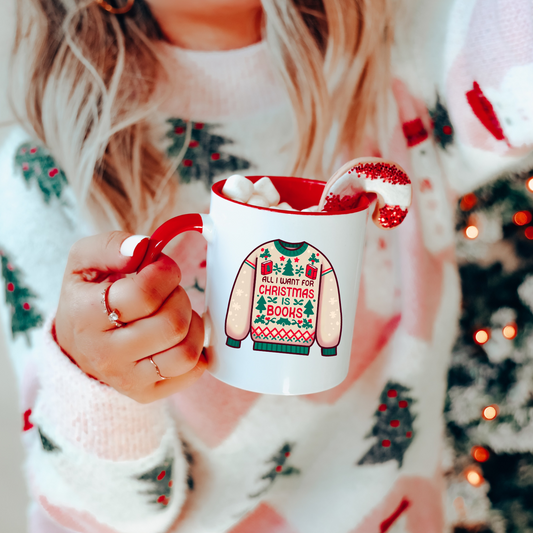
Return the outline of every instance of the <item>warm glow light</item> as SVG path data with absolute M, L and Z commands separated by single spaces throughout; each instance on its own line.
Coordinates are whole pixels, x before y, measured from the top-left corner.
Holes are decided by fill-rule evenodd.
M 487 342 L 489 338 L 489 334 L 487 330 L 483 329 L 482 329 L 475 332 L 474 337 L 475 342 L 480 345 L 484 344 Z
M 466 471 L 466 478 L 468 482 L 472 485 L 476 487 L 481 485 L 484 481 L 483 477 L 480 472 L 479 472 L 473 468 Z
M 490 420 L 488 421 L 495 419 L 498 414 L 498 407 L 495 405 L 491 405 L 486 407 L 485 407 L 482 412 L 482 417 L 486 420 Z
M 470 210 L 476 205 L 477 201 L 477 197 L 472 193 L 468 193 L 470 194 L 467 194 L 462 198 L 460 202 L 460 206 L 461 210 L 465 211 L 469 211 Z M 533 191 L 533 187 L 531 190 Z
M 488 451 L 488 450 L 481 446 L 474 446 L 471 451 L 471 453 L 475 460 L 479 462 L 483 462 L 487 461 L 490 455 Z
M 532 219 L 532 214 L 528 211 L 520 211 L 516 213 L 515 213 L 513 217 L 513 221 L 516 225 L 521 226 L 528 224 Z
M 470 225 L 465 229 L 465 233 L 466 237 L 470 239 L 474 239 L 478 237 L 479 233 L 479 231 L 477 227 L 473 225 Z
M 526 185 L 527 189 L 531 192 L 533 192 L 533 177 L 530 177 L 526 183 Z
M 516 325 L 512 324 L 508 324 L 503 328 L 502 332 L 504 337 L 511 340 L 515 338 L 517 334 L 517 330 Z
M 533 240 L 533 227 L 531 226 L 530 226 L 525 229 L 524 233 L 527 239 L 532 240 Z

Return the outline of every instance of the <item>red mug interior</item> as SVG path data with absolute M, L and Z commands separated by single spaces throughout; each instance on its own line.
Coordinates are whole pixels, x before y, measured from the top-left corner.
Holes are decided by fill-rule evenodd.
M 280 203 L 285 202 L 298 211 L 298 214 L 317 216 L 318 215 L 331 215 L 336 213 L 332 211 L 326 212 L 307 212 L 301 213 L 300 211 L 312 206 L 318 205 L 326 183 L 322 181 L 294 177 L 268 176 L 280 194 Z M 351 213 L 365 210 L 376 197 L 373 193 L 368 194 L 364 193 L 360 195 L 356 208 L 341 211 L 344 213 Z M 221 192 L 226 180 L 222 180 L 214 184 L 212 188 L 213 193 L 226 200 L 236 203 L 241 203 L 225 197 Z M 254 206 L 248 206 L 258 209 L 281 211 L 288 213 L 294 213 L 294 211 L 286 211 Z M 265 176 L 245 176 L 254 183 Z

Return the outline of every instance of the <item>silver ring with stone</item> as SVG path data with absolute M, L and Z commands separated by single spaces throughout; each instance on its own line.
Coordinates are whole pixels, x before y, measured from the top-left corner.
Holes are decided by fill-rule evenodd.
M 111 283 L 101 294 L 101 301 L 104 307 L 103 312 L 107 314 L 109 321 L 114 324 L 117 328 L 122 327 L 126 325 L 126 323 L 124 323 L 119 320 L 120 316 L 118 309 L 110 309 L 108 301 L 108 292 L 112 285 Z

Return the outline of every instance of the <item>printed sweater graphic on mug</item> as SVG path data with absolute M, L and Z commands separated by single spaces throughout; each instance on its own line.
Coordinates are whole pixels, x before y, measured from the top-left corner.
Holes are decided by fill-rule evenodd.
M 342 314 L 337 278 L 333 269 L 326 257 L 318 250 L 306 242 L 292 243 L 276 240 L 259 245 L 242 263 L 233 286 L 226 317 L 227 346 L 240 349 L 241 342 L 251 332 L 254 350 L 307 355 L 315 340 L 321 348 L 323 356 L 335 356 L 341 338 Z

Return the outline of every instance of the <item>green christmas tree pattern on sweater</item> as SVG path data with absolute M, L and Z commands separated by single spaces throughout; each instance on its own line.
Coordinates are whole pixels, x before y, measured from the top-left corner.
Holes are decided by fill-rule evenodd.
M 413 427 L 414 417 L 410 411 L 413 401 L 409 394 L 409 389 L 401 384 L 389 381 L 385 386 L 380 395 L 380 403 L 374 415 L 375 424 L 366 437 L 376 437 L 376 442 L 359 461 L 358 465 L 382 463 L 392 460 L 398 461 L 398 466 L 402 466 L 404 454 L 410 445 L 415 435 Z
M 49 152 L 46 148 L 30 142 L 26 142 L 17 149 L 15 156 L 15 166 L 20 169 L 25 180 L 29 183 L 35 180 L 43 196 L 44 201 L 48 204 L 53 197 L 59 199 L 68 183 L 64 172 L 59 168 Z
M 5 297 L 8 308 L 11 310 L 11 328 L 13 337 L 20 333 L 25 334 L 29 343 L 29 337 L 28 333 L 30 329 L 40 326 L 44 320 L 39 312 L 33 307 L 32 300 L 36 297 L 22 282 L 23 274 L 18 270 L 3 250 L 0 250 L 1 271 L 5 286 Z
M 183 155 L 178 170 L 182 182 L 187 183 L 194 181 L 202 181 L 209 189 L 213 183 L 215 177 L 226 172 L 236 172 L 250 168 L 250 162 L 227 153 L 222 148 L 233 143 L 230 139 L 213 133 L 215 125 L 196 122 L 188 123 L 180 118 L 171 118 L 167 122 L 172 126 L 166 137 L 172 141 L 166 153 L 171 157 Z

